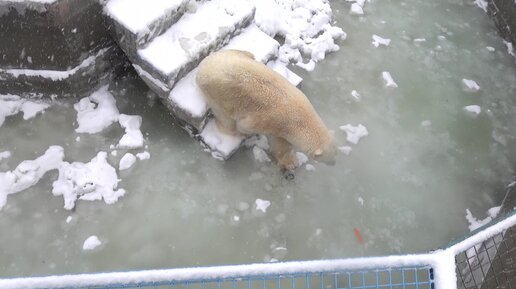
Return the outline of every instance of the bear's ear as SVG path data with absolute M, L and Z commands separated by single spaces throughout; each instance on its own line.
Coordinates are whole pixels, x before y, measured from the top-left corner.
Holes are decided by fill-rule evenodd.
M 321 156 L 323 154 L 323 150 L 321 149 L 317 149 L 316 151 L 315 149 L 314 155 L 317 157 Z

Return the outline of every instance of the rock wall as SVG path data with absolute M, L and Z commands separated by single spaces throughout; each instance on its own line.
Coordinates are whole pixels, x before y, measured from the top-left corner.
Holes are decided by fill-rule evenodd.
M 123 55 L 105 29 L 104 20 L 102 13 L 102 6 L 97 0 L 73 0 L 37 1 L 18 1 L 0 0 L 0 59 L 0 93 L 8 93 L 35 96 L 58 96 L 84 94 L 101 85 L 109 76 L 118 59 Z
M 493 19 L 496 25 L 505 39 L 512 42 L 516 46 L 516 1 L 512 0 L 490 0 L 488 7 L 488 13 Z

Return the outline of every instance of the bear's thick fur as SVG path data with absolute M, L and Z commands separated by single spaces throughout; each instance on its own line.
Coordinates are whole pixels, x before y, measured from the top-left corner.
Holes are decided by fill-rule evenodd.
M 235 135 L 265 134 L 272 137 L 271 151 L 281 169 L 286 170 L 292 170 L 299 164 L 292 147 L 300 150 L 313 159 L 329 164 L 334 164 L 337 151 L 334 142 L 334 138 L 318 115 L 305 95 L 281 75 L 254 59 L 254 55 L 246 51 L 234 50 L 221 50 L 210 55 L 201 62 L 197 75 L 196 80 L 206 99 L 215 117 L 218 127 L 224 132 Z

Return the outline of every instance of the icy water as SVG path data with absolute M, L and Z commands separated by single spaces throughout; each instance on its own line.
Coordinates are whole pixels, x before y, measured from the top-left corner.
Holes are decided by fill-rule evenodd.
M 516 102 L 516 65 L 488 17 L 468 0 L 410 1 L 384 0 L 366 4 L 364 17 L 349 16 L 349 2 L 332 1 L 337 23 L 349 34 L 340 51 L 330 55 L 309 73 L 293 68 L 304 78 L 303 89 L 329 127 L 335 130 L 338 144 L 352 146 L 350 155 L 340 154 L 334 168 L 314 163 L 315 171 L 299 168 L 294 181 L 284 181 L 274 164 L 258 163 L 250 150 L 241 150 L 227 163 L 213 159 L 177 125 L 162 106 L 147 99 L 147 89 L 141 81 L 129 76 L 111 87 L 121 113 L 136 114 L 143 116 L 142 126 L 151 160 L 137 162 L 130 170 L 119 172 L 120 186 L 128 193 L 115 204 L 79 201 L 75 211 L 64 210 L 62 197 L 55 197 L 50 193 L 58 172 L 48 173 L 35 187 L 8 197 L 7 205 L 0 211 L 0 277 L 260 262 L 264 261 L 333 258 L 424 252 L 443 246 L 468 231 L 465 209 L 470 209 L 476 217 L 483 218 L 487 209 L 500 204 L 507 184 L 513 179 L 516 160 Z M 71 106 L 78 100 L 60 102 L 33 120 L 25 121 L 19 116 L 9 117 L 0 129 L 0 151 L 11 150 L 13 157 L 0 162 L 0 170 L 14 169 L 19 162 L 39 156 L 52 144 L 65 147 L 65 160 L 87 162 L 99 151 L 111 152 L 110 145 L 117 143 L 124 131 L 116 124 L 98 134 L 80 135 L 74 132 L 76 113 Z M 346 142 L 346 135 L 338 126 L 361 123 L 370 133 L 356 145 Z M 103 244 L 92 251 L 82 251 L 83 240 L 96 234 Z M 460 81 L 464 78 L 475 80 L 482 88 L 477 92 L 465 92 Z M 373 33 L 392 40 L 389 46 L 376 48 L 370 44 Z M 399 88 L 386 88 L 381 75 L 382 71 L 389 71 Z M 478 105 L 483 109 L 477 117 L 463 110 L 466 105 Z M 271 201 L 265 213 L 256 209 L 256 199 Z M 117 156 L 109 156 L 110 163 L 115 166 L 125 151 L 119 151 Z M 358 102 L 350 95 L 356 89 L 362 97 Z M 355 228 L 362 234 L 363 244 L 356 238 Z M 495 47 L 493 53 L 486 46 Z

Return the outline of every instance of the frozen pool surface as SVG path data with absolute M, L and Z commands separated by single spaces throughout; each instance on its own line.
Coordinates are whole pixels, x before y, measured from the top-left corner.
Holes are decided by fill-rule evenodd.
M 117 145 L 125 130 L 116 122 L 98 134 L 78 134 L 74 105 L 79 99 L 58 101 L 33 119 L 24 120 L 21 114 L 8 117 L 0 129 L 0 153 L 8 150 L 12 156 L 0 159 L 0 171 L 13 170 L 22 160 L 39 157 L 52 145 L 63 146 L 66 162 L 88 162 L 100 151 L 108 152 L 108 162 L 117 169 L 119 184 L 127 193 L 115 203 L 78 201 L 74 211 L 64 210 L 63 198 L 52 196 L 52 184 L 57 178 L 57 170 L 47 173 L 36 186 L 8 197 L 6 205 L 0 212 L 0 276 L 13 276 L 260 262 L 264 261 L 332 258 L 420 252 L 437 248 L 468 231 L 467 209 L 478 218 L 487 217 L 487 209 L 500 204 L 506 185 L 513 179 L 516 160 L 516 102 L 516 66 L 494 26 L 483 11 L 468 1 L 451 0 L 402 2 L 387 0 L 366 3 L 363 15 L 351 15 L 349 2 L 337 1 L 331 2 L 337 23 L 348 34 L 339 51 L 329 55 L 312 72 L 296 71 L 304 77 L 303 89 L 329 127 L 335 130 L 338 145 L 343 147 L 336 166 L 330 167 L 311 162 L 298 170 L 294 181 L 284 181 L 274 164 L 256 161 L 252 149 L 242 150 L 226 163 L 213 159 L 175 123 L 163 106 L 147 98 L 147 87 L 134 76 L 127 76 L 111 86 L 119 113 L 141 115 L 146 148 L 118 149 L 115 157 L 110 146 Z M 148 150 L 151 159 L 137 161 L 127 170 L 118 170 L 119 161 L 127 151 L 136 154 Z M 360 123 L 368 130 L 356 144 L 346 140 L 347 134 L 339 128 L 348 124 L 356 128 Z M 84 242 L 94 235 L 98 241 L 92 250 L 83 250 Z M 387 45 L 373 46 L 373 35 L 392 41 Z M 388 72 L 397 87 L 389 87 L 384 72 Z M 481 109 L 477 114 L 466 109 L 473 105 Z M 479 87 L 469 86 L 462 79 L 474 81 Z

